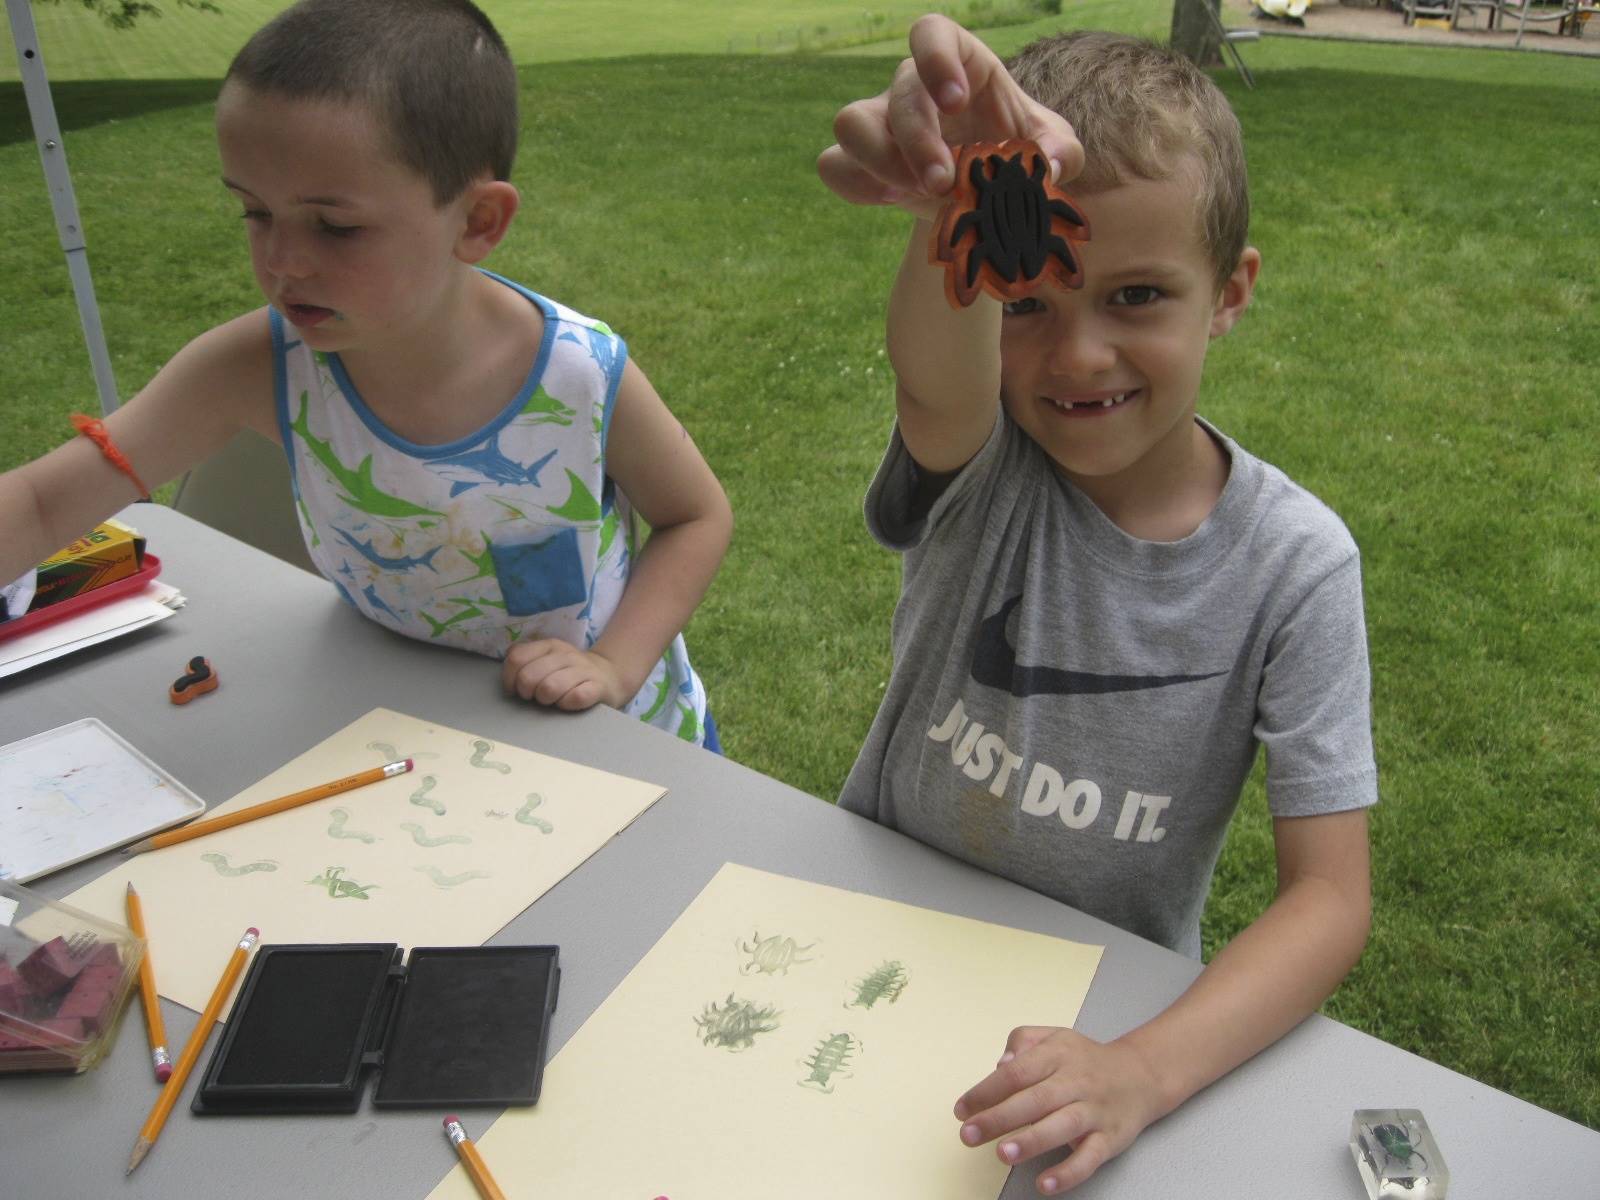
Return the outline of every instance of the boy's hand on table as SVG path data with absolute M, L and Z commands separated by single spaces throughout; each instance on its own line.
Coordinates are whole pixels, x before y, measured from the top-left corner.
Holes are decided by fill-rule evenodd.
M 846 201 L 867 205 L 897 204 L 917 216 L 932 219 L 955 182 L 951 144 L 1021 138 L 1032 140 L 1058 167 L 1056 182 L 1072 177 L 1083 165 L 1083 150 L 1068 122 L 1024 93 L 991 50 L 959 25 L 940 14 L 920 17 L 909 32 L 912 56 L 901 62 L 891 86 L 878 96 L 854 102 L 840 111 L 833 124 L 837 142 L 818 158 L 818 172 L 825 184 Z
M 563 640 L 548 638 L 514 644 L 507 653 L 503 667 L 503 683 L 506 691 L 527 700 L 568 711 L 581 711 L 602 703 L 620 709 L 631 697 L 615 664 L 593 651 L 582 650 Z
M 1067 1144 L 1074 1148 L 1066 1160 L 1040 1174 L 1035 1185 L 1044 1194 L 1059 1194 L 1082 1183 L 1105 1162 L 1127 1148 L 1144 1128 L 1165 1113 L 1160 1083 L 1142 1053 L 1121 1042 L 1100 1043 L 1066 1028 L 1033 1026 L 1014 1029 L 997 1069 L 958 1100 L 954 1114 L 962 1121 L 961 1138 L 970 1147 L 1000 1139 L 996 1151 L 1002 1161 L 1012 1165 Z

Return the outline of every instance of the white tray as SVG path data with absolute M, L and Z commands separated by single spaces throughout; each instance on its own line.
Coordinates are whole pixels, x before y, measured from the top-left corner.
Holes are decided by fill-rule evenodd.
M 0 879 L 26 882 L 203 814 L 207 804 L 99 720 L 87 717 L 0 748 Z

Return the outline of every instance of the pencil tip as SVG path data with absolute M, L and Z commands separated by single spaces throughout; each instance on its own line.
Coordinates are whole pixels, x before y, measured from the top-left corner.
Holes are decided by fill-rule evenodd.
M 137 1141 L 125 1172 L 125 1176 L 130 1175 L 144 1159 L 152 1145 L 150 1141 L 141 1136 Z
M 123 848 L 121 852 L 122 856 L 126 857 L 141 853 L 150 849 L 150 843 L 148 838 L 139 842 Z
M 130 880 L 126 885 L 126 894 L 131 895 L 135 895 L 136 893 L 134 886 Z

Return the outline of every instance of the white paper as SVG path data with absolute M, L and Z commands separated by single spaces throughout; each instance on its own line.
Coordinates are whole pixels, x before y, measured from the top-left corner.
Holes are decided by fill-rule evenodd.
M 0 642 L 0 679 L 51 660 L 128 633 L 172 616 L 185 602 L 179 589 L 159 581 L 152 581 L 137 593 L 101 604 L 78 614 L 52 622 L 37 629 Z

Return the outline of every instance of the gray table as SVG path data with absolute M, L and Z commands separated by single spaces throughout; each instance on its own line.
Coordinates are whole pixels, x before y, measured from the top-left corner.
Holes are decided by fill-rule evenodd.
M 564 977 L 549 1049 L 555 1054 L 726 860 L 1107 948 L 1077 1027 L 1098 1039 L 1115 1036 L 1166 1006 L 1199 971 L 1196 963 L 835 809 L 831 805 L 608 711 L 561 715 L 505 699 L 489 662 L 396 638 L 350 611 L 324 582 L 164 508 L 141 504 L 124 515 L 141 529 L 190 604 L 175 619 L 0 682 L 0 744 L 88 716 L 99 717 L 208 800 L 220 801 L 378 705 L 667 786 L 667 795 L 619 837 L 507 926 L 493 941 L 559 943 Z M 1318 1016 L 1154 1127 L 1075 1194 L 1086 1200 L 1184 1196 L 1185 1200 L 1364 1200 L 1345 1141 L 1352 1111 L 1360 1107 L 1419 1106 L 1428 1116 L 1455 1178 L 1451 1200 L 1600 1197 L 1600 1134 L 1331 1021 Z M 436 1114 L 363 1110 L 354 1116 L 193 1118 L 186 1108 L 195 1078 L 150 1157 L 127 1183 L 121 1171 L 153 1094 L 141 1021 L 131 1012 L 111 1056 L 83 1077 L 0 1077 L 0 1200 L 86 1200 L 97 1197 L 266 1197 L 423 1198 L 455 1163 Z M 167 685 L 191 655 L 209 655 L 224 682 L 217 693 L 180 709 L 165 701 Z M 108 868 L 105 857 L 36 882 L 35 889 L 59 898 Z M 163 1001 L 170 1042 L 181 1046 L 197 1016 Z M 1014 1172 L 1004 1197 L 1032 1196 L 1032 1170 Z M 493 1114 L 475 1112 L 468 1127 L 480 1137 Z M 597 1164 L 593 1196 L 605 1196 L 604 1164 Z

